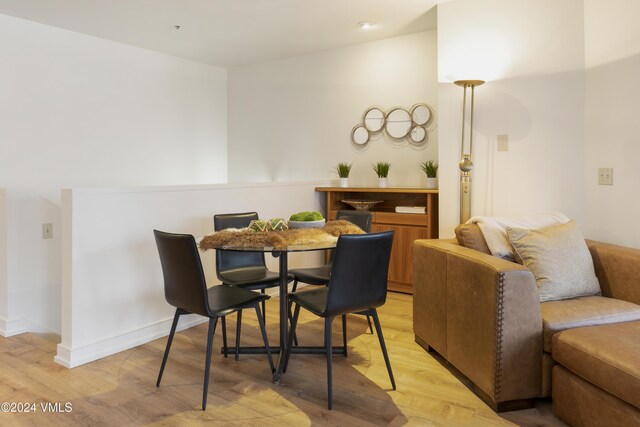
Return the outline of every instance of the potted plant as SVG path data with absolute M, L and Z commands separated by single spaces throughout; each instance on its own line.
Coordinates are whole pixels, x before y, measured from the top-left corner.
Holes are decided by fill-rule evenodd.
M 427 176 L 427 183 L 426 188 L 430 189 L 434 189 L 438 187 L 437 180 L 438 165 L 437 161 L 432 160 L 428 160 L 420 164 L 420 167 Z
M 391 164 L 386 162 L 378 162 L 373 165 L 373 169 L 378 177 L 379 183 L 379 187 L 384 188 L 388 187 L 388 183 L 387 179 L 389 171 Z
M 322 215 L 319 211 L 304 211 L 291 215 L 291 216 L 288 222 L 288 227 L 293 229 L 310 228 L 320 228 L 324 226 L 326 221 Z
M 337 172 L 340 179 L 340 187 L 348 187 L 349 185 L 348 179 L 350 171 L 352 167 L 352 164 L 344 163 L 340 162 L 336 167 L 336 172 Z

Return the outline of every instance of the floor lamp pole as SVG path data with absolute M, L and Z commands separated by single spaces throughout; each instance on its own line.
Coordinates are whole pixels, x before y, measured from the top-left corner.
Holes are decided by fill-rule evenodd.
M 471 172 L 473 168 L 472 153 L 474 106 L 474 97 L 475 87 L 486 83 L 481 80 L 458 80 L 453 83 L 463 88 L 463 107 L 462 128 L 461 151 L 461 159 L 459 164 L 460 172 L 460 223 L 462 224 L 468 221 L 471 216 L 472 182 Z M 465 153 L 465 128 L 467 105 L 467 88 L 471 88 L 470 117 L 469 146 L 469 152 Z

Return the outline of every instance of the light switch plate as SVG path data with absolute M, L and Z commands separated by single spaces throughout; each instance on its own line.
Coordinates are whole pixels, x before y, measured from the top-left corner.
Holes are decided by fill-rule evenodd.
M 508 151 L 509 149 L 508 135 L 498 135 L 497 138 L 497 151 Z
M 613 168 L 599 168 L 598 171 L 598 184 L 601 185 L 613 185 Z
M 42 238 L 45 239 L 51 239 L 53 236 L 53 224 L 51 223 L 46 223 L 42 224 Z

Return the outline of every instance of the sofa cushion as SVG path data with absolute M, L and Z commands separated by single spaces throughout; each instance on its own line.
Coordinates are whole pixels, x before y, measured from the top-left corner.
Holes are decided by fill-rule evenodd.
M 567 330 L 553 336 L 552 349 L 552 356 L 556 361 L 575 374 L 626 402 L 640 409 L 640 322 L 629 322 L 617 324 Z
M 571 426 L 610 427 L 635 427 L 640 426 L 640 411 L 634 406 L 618 398 L 567 370 L 557 363 L 553 369 L 553 414 Z
M 580 230 L 574 220 L 566 223 L 533 230 L 518 228 L 508 228 L 507 233 L 510 241 L 513 246 L 516 260 L 532 271 L 536 279 L 539 295 L 541 302 L 571 298 L 589 295 L 595 295 L 600 293 L 600 287 L 594 271 L 593 261 Z
M 480 227 L 476 224 L 461 224 L 455 228 L 455 234 L 459 244 L 462 246 L 487 254 L 492 254 L 486 242 Z
M 543 323 L 544 351 L 551 352 L 551 337 L 558 332 L 563 330 L 589 326 L 594 326 L 640 320 L 640 306 L 626 301 L 598 296 L 592 296 L 566 300 L 545 302 L 540 305 Z
M 467 224 L 478 224 L 488 248 L 493 256 L 514 261 L 514 256 L 513 248 L 509 240 L 507 234 L 508 228 L 536 229 L 564 223 L 570 221 L 565 215 L 559 212 L 548 212 L 546 213 L 537 213 L 525 215 L 511 216 L 474 216 L 467 221 Z

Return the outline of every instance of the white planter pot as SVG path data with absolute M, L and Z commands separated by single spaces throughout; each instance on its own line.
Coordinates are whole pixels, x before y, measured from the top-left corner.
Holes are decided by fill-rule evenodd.
M 388 178 L 380 178 L 378 179 L 379 187 L 382 188 L 387 188 L 388 186 Z
M 426 180 L 426 188 L 429 189 L 436 189 L 438 186 L 438 182 L 437 178 L 433 178 L 427 177 Z
M 349 181 L 348 177 L 344 178 L 340 178 L 339 186 L 345 188 L 345 187 L 349 187 Z

